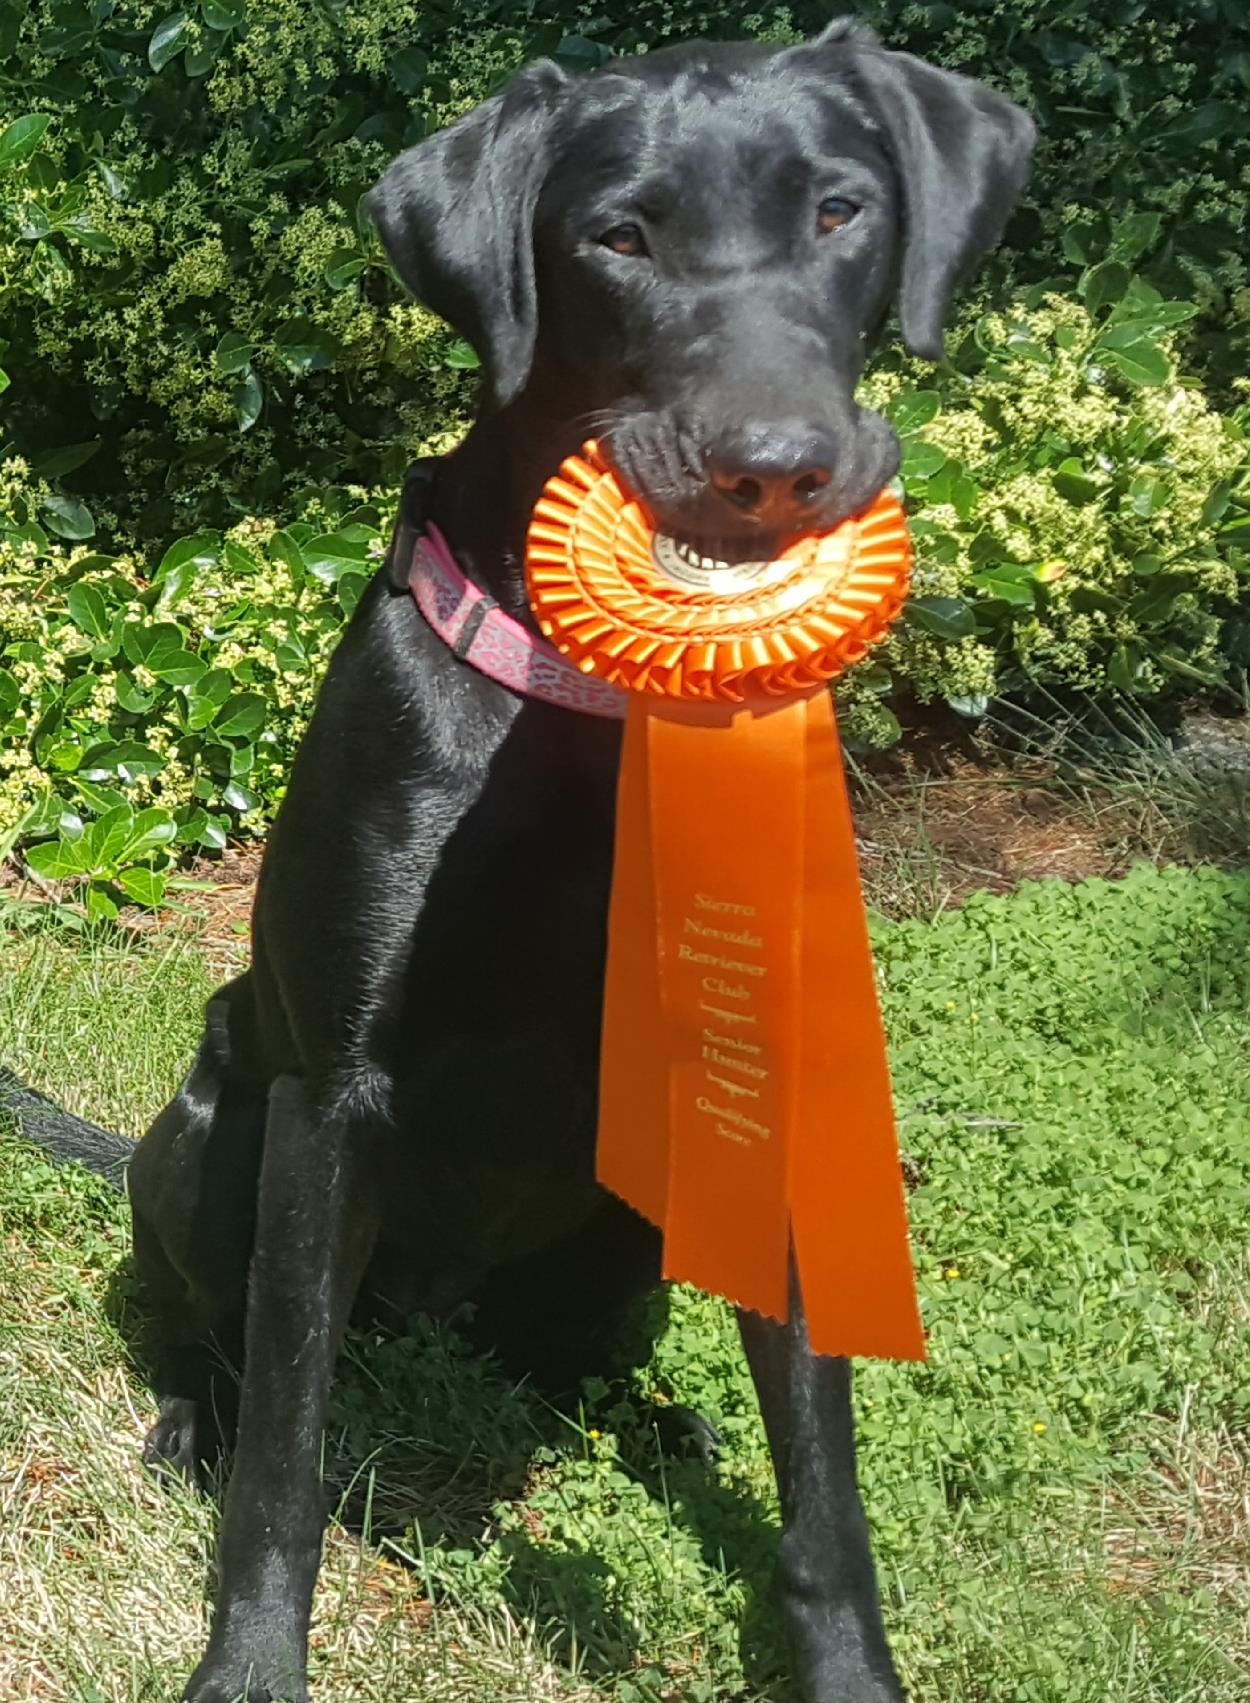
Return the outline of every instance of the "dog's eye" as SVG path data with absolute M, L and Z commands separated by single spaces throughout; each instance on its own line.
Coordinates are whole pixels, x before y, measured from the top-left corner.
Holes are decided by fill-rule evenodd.
M 841 196 L 830 196 L 823 199 L 819 205 L 817 217 L 818 227 L 821 232 L 829 232 L 840 228 L 850 222 L 859 210 L 856 204 Z
M 646 256 L 649 252 L 644 235 L 640 227 L 632 223 L 622 223 L 607 230 L 598 239 L 599 243 L 619 255 L 630 257 Z

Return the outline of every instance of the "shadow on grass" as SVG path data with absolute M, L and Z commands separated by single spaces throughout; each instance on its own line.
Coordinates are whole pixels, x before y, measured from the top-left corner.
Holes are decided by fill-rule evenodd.
M 553 1539 L 544 1529 L 544 1511 L 530 1502 L 536 1490 L 556 1486 L 569 1463 L 590 1458 L 593 1417 L 574 1399 L 556 1404 L 508 1378 L 490 1356 L 476 1352 L 456 1328 L 417 1318 L 403 1332 L 352 1332 L 339 1362 L 326 1437 L 325 1478 L 328 1502 L 342 1528 L 415 1570 L 432 1597 L 481 1612 L 495 1606 L 533 1624 L 552 1657 L 595 1680 L 626 1673 L 639 1700 L 672 1695 L 673 1673 L 648 1667 L 635 1604 L 640 1595 L 655 1604 L 657 1618 L 682 1617 L 692 1637 L 702 1635 L 735 1647 L 749 1686 L 781 1703 L 792 1695 L 781 1681 L 785 1658 L 769 1594 L 777 1532 L 768 1507 L 741 1483 L 730 1483 L 694 1451 L 699 1426 L 656 1422 L 674 1411 L 656 1407 L 619 1380 L 596 1392 L 594 1413 L 617 1441 L 620 1472 L 643 1488 L 676 1542 L 695 1547 L 707 1569 L 736 1579 L 746 1602 L 738 1622 L 723 1620 L 723 1604 L 690 1600 L 675 1612 L 671 1602 L 689 1583 L 667 1573 L 663 1538 L 645 1565 L 636 1558 L 625 1590 L 610 1509 L 596 1505 L 593 1490 Z M 155 1350 L 130 1254 L 111 1276 L 105 1307 L 128 1352 L 135 1380 L 151 1387 Z M 662 1297 L 657 1297 L 646 1339 L 663 1326 Z

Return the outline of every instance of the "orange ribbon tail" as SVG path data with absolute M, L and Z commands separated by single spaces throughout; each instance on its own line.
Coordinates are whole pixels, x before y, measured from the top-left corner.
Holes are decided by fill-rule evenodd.
M 793 1242 L 812 1347 L 822 1353 L 924 1358 L 887 1066 L 846 790 L 831 700 L 823 690 L 763 708 L 634 696 L 628 706 L 620 777 L 605 1006 L 598 1159 L 599 1179 L 664 1231 L 664 1274 L 723 1294 L 737 1304 L 780 1320 L 788 1315 L 788 1252 Z

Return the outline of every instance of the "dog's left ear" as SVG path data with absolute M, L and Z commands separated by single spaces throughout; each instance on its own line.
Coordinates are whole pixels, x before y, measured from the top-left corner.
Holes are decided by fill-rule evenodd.
M 459 120 L 398 157 L 369 195 L 368 208 L 397 272 L 413 294 L 469 339 L 483 363 L 488 407 L 502 407 L 524 387 L 532 362 L 537 323 L 533 246 L 533 213 L 548 167 L 554 123 L 568 80 L 554 61 L 539 60 L 524 68 L 497 93 Z
M 904 233 L 898 312 L 904 341 L 911 353 L 936 362 L 944 357 L 944 326 L 952 296 L 960 281 L 996 243 L 1027 180 L 1037 129 L 1025 109 L 983 84 L 933 66 L 909 54 L 884 50 L 871 33 L 841 20 L 830 26 L 814 45 L 838 49 L 839 62 L 881 126 L 896 168 L 903 199 Z

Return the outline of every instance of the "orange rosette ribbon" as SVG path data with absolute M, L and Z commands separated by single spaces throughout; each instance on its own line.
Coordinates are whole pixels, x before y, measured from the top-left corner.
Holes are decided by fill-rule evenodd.
M 885 1047 L 829 681 L 865 655 L 903 608 L 912 560 L 902 509 L 889 493 L 829 533 L 794 538 L 764 563 L 717 562 L 657 533 L 591 442 L 547 484 L 530 523 L 526 564 L 528 598 L 544 635 L 579 668 L 629 690 L 620 770 L 603 1029 L 597 1162 L 599 1180 L 663 1230 L 664 1276 L 693 1283 L 779 1321 L 789 1316 L 789 1257 L 795 1260 L 811 1346 L 821 1353 L 923 1358 Z

